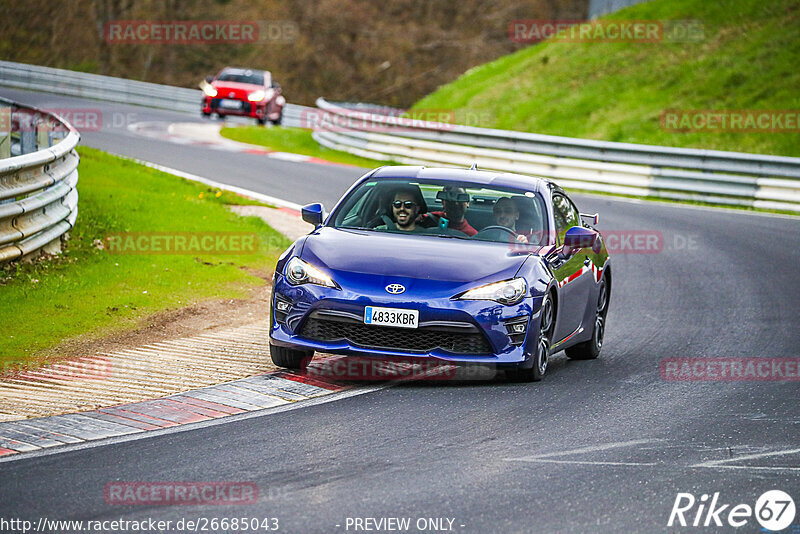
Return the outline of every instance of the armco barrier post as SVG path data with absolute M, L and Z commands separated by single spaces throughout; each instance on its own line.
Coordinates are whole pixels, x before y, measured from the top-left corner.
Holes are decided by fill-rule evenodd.
M 40 150 L 44 148 L 48 148 L 51 146 L 50 139 L 50 127 L 49 123 L 45 120 L 38 120 L 36 124 L 36 138 L 37 150 Z
M 11 107 L 0 105 L 0 159 L 9 158 L 11 154 Z
M 33 117 L 26 114 L 19 114 L 19 120 L 20 152 L 22 154 L 28 154 L 36 151 L 36 139 L 35 135 Z
M 44 253 L 52 255 L 56 255 L 62 253 L 62 242 L 65 238 L 63 234 L 60 238 L 57 238 L 42 247 L 40 250 Z

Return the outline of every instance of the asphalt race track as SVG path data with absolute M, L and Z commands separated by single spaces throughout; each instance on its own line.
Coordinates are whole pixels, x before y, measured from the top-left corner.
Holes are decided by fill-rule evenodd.
M 575 195 L 580 210 L 600 213 L 600 229 L 607 235 L 661 235 L 658 249 L 612 251 L 614 279 L 606 340 L 599 360 L 570 363 L 562 353 L 554 357 L 543 382 L 524 384 L 503 381 L 414 382 L 298 409 L 126 441 L 113 441 L 0 463 L 0 516 L 64 519 L 172 519 L 207 517 L 278 517 L 281 532 L 354 532 L 348 518 L 406 517 L 451 519 L 453 532 L 615 532 L 696 531 L 666 527 L 677 493 L 719 494 L 719 504 L 752 506 L 764 491 L 776 489 L 800 496 L 800 410 L 798 381 L 665 381 L 659 370 L 662 359 L 693 357 L 797 357 L 800 344 L 800 282 L 798 278 L 800 219 Z M 168 166 L 302 204 L 322 200 L 329 209 L 362 169 L 291 162 L 170 143 L 138 135 L 120 127 L 82 133 L 82 144 Z M 109 506 L 102 491 L 110 481 L 249 481 L 259 485 L 258 504 L 243 506 Z M 169 122 L 195 120 L 186 115 L 50 95 L 1 89 L 0 96 L 44 107 L 82 107 L 135 115 L 135 121 Z M 752 516 L 742 532 L 757 532 L 761 527 Z M 685 517 L 694 521 L 697 505 Z

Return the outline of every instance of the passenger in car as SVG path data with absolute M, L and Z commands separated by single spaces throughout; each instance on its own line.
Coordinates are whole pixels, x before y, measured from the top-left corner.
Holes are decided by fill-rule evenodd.
M 436 211 L 419 217 L 418 224 L 424 227 L 430 227 L 439 225 L 448 228 L 460 231 L 469 236 L 473 236 L 477 233 L 476 229 L 470 225 L 465 216 L 469 203 L 469 196 L 464 188 L 450 185 L 444 187 L 437 197 L 443 201 L 444 211 Z

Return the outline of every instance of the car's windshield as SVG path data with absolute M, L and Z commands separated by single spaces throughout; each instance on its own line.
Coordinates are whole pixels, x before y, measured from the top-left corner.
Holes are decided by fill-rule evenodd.
M 548 235 L 547 219 L 542 196 L 532 190 L 503 187 L 492 187 L 477 183 L 410 179 L 366 181 L 350 193 L 333 215 L 329 224 L 335 227 L 412 235 L 436 236 L 493 242 L 543 245 Z
M 244 71 L 224 71 L 218 76 L 218 81 L 225 81 L 260 85 L 264 85 L 264 75 L 262 72 Z

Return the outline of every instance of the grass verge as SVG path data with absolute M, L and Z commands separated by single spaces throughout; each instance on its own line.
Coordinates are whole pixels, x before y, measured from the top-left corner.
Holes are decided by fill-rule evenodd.
M 43 364 L 44 355 L 66 340 L 90 340 L 137 328 L 143 319 L 155 313 L 184 307 L 203 300 L 247 298 L 252 288 L 263 284 L 270 275 L 278 255 L 291 243 L 256 217 L 239 217 L 224 206 L 239 201 L 237 196 L 182 179 L 87 147 L 80 147 L 79 216 L 63 254 L 43 261 L 10 265 L 0 269 L 0 371 L 10 366 Z M 107 236 L 123 232 L 173 234 L 190 232 L 199 237 L 214 236 L 214 252 L 197 252 L 189 243 L 182 254 L 142 253 L 122 254 L 109 252 Z M 244 255 L 217 244 L 216 237 L 228 232 L 245 233 L 252 236 L 257 249 Z
M 255 126 L 242 126 L 240 127 L 226 127 L 221 129 L 221 135 L 232 140 L 265 147 L 277 151 L 286 152 L 319 158 L 328 161 L 366 168 L 374 168 L 391 162 L 370 159 L 357 156 L 341 151 L 326 148 L 321 146 L 313 139 L 311 130 L 301 128 L 283 127 L 277 127 L 267 128 Z
M 622 20 L 689 20 L 702 22 L 705 37 L 694 42 L 544 42 L 472 69 L 418 102 L 412 109 L 449 109 L 458 122 L 501 129 L 613 141 L 794 156 L 800 156 L 800 133 L 796 130 L 786 133 L 765 131 L 750 133 L 714 131 L 670 132 L 661 127 L 661 113 L 667 110 L 781 110 L 797 112 L 800 107 L 800 69 L 796 68 L 800 50 L 797 29 L 800 25 L 800 4 L 795 0 L 730 0 L 707 2 L 700 0 L 655 0 L 630 7 L 603 18 Z

